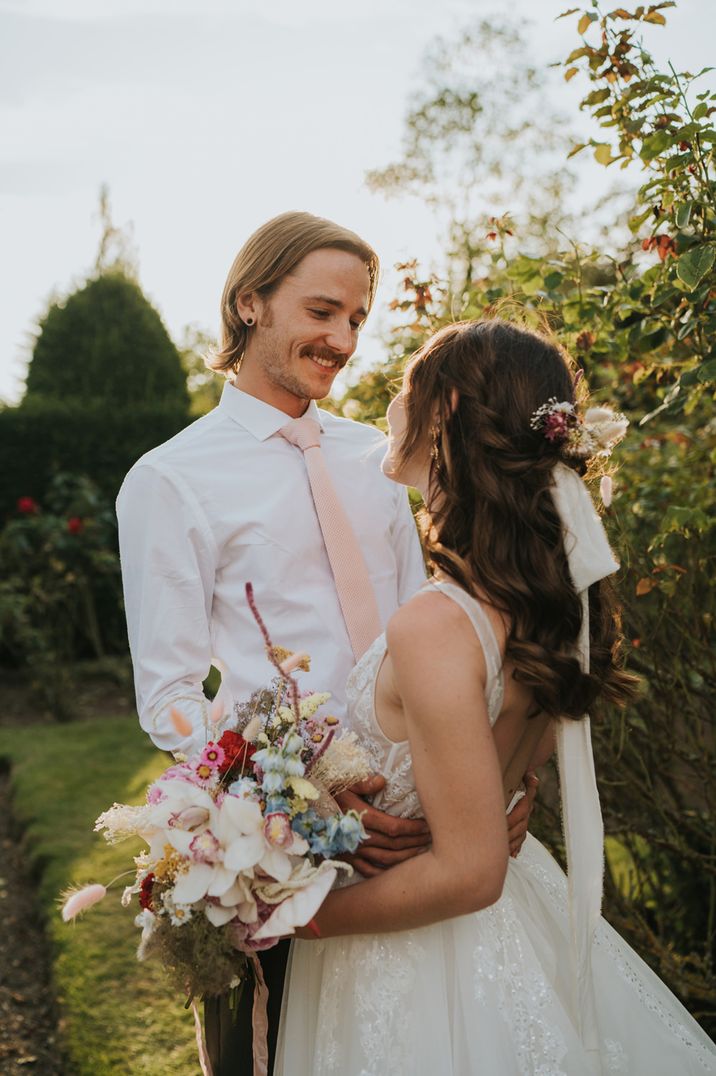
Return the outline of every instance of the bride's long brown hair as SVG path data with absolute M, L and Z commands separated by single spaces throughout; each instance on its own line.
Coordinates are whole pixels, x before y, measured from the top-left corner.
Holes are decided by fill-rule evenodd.
M 433 564 L 457 580 L 468 591 L 487 600 L 506 615 L 510 625 L 504 657 L 514 666 L 514 678 L 533 689 L 537 711 L 580 718 L 600 695 L 609 702 L 622 702 L 632 694 L 635 679 L 621 671 L 619 657 L 620 630 L 610 589 L 605 581 L 590 586 L 590 670 L 584 674 L 574 654 L 582 619 L 582 606 L 570 577 L 559 519 L 551 493 L 552 469 L 560 458 L 559 447 L 529 426 L 532 414 L 551 398 L 576 403 L 572 360 L 557 342 L 546 336 L 498 319 L 459 323 L 443 328 L 418 351 L 407 371 L 405 384 L 407 427 L 399 464 L 431 447 L 427 431 L 432 430 L 433 456 L 430 475 L 428 551 Z M 576 462 L 570 464 L 582 475 L 586 466 Z

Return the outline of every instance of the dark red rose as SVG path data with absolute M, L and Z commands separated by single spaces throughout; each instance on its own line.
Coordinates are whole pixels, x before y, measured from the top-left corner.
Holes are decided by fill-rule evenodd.
M 17 505 L 17 510 L 23 514 L 36 514 L 39 510 L 39 505 L 32 497 L 26 496 L 18 498 Z
M 222 734 L 218 744 L 224 751 L 225 757 L 218 771 L 224 776 L 235 764 L 242 768 L 246 768 L 250 762 L 256 750 L 256 745 L 246 740 L 238 733 L 228 730 Z
M 84 528 L 83 520 L 79 517 L 74 516 L 67 519 L 67 529 L 70 534 L 75 535 L 79 534 Z
M 143 880 L 140 887 L 139 898 L 139 906 L 143 909 L 152 911 L 152 893 L 155 874 L 150 872 Z

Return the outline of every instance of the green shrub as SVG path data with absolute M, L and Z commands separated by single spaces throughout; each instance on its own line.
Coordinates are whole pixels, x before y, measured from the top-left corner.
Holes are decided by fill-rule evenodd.
M 190 421 L 186 408 L 175 403 L 159 404 L 143 403 L 120 407 L 109 401 L 97 401 L 88 405 L 36 400 L 0 411 L 0 519 L 13 511 L 18 498 L 28 495 L 41 500 L 54 476 L 61 473 L 81 474 L 92 480 L 106 499 L 113 502 L 126 472 L 142 454 L 173 436 Z
M 89 405 L 101 399 L 118 409 L 151 403 L 188 410 L 188 395 L 179 353 L 170 338 L 159 315 L 143 294 L 138 284 L 119 270 L 97 276 L 63 301 L 53 303 L 41 321 L 27 377 L 27 402 L 37 397 Z
M 82 658 L 102 658 L 109 653 L 124 653 L 126 646 L 115 516 L 111 507 L 89 480 L 60 474 L 53 480 L 42 506 L 28 494 L 18 500 L 16 512 L 0 532 L 0 659 L 28 669 L 48 705 L 58 717 L 70 717 L 69 700 L 72 664 Z

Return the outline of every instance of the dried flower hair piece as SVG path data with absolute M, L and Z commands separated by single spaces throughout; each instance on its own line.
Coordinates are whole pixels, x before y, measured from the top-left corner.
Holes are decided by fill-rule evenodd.
M 625 435 L 629 423 L 624 415 L 613 411 L 610 407 L 604 406 L 589 408 L 582 419 L 570 401 L 558 401 L 553 397 L 534 412 L 530 421 L 531 428 L 542 433 L 547 440 L 560 447 L 562 456 L 585 460 L 597 456 L 606 457 Z

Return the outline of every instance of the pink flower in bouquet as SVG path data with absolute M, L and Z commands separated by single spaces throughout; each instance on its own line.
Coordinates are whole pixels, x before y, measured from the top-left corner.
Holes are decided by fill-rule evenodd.
M 195 862 L 207 864 L 214 864 L 218 862 L 221 856 L 222 849 L 220 843 L 209 828 L 204 831 L 193 838 L 189 845 L 189 850 Z
M 168 820 L 167 825 L 179 828 L 186 831 L 191 831 L 202 825 L 208 821 L 210 813 L 208 808 L 201 806 L 189 806 L 178 812 L 173 813 Z
M 200 757 L 200 762 L 213 768 L 222 766 L 225 759 L 225 750 L 218 744 L 210 742 L 205 747 Z
M 274 812 L 266 816 L 264 824 L 264 834 L 267 840 L 272 846 L 280 848 L 288 848 L 292 846 L 294 837 L 289 816 L 281 812 Z
M 203 787 L 209 787 L 213 785 L 217 782 L 219 775 L 218 765 L 205 762 L 201 760 L 192 768 L 193 776 L 190 780 L 194 779 L 196 783 Z

